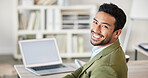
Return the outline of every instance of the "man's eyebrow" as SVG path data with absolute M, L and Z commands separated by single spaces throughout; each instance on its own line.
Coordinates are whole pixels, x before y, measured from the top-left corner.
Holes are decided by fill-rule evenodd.
M 94 18 L 92 19 L 98 22 L 98 20 Z
M 101 24 L 107 24 L 105 25 L 112 26 L 109 24 L 104 22 Z
M 111 26 L 111 25 L 105 22 L 101 23 L 103 24 L 107 24 L 105 25 Z M 98 22 L 98 20 L 94 18 L 92 19 Z

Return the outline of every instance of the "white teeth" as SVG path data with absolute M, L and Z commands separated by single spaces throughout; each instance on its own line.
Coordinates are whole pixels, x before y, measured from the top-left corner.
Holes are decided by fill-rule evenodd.
M 100 36 L 94 34 L 95 39 L 96 38 L 100 38 Z

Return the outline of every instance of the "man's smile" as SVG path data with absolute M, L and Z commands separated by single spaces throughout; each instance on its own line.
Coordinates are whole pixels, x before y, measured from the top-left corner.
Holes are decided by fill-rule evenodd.
M 97 41 L 102 38 L 104 37 L 104 36 L 98 33 L 95 33 L 93 30 L 92 32 L 92 39 L 96 41 Z

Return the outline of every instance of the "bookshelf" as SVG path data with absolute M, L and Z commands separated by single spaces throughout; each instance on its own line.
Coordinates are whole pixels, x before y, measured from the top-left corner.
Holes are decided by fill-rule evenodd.
M 97 7 L 94 5 L 74 5 L 69 6 L 51 5 L 37 5 L 25 6 L 19 5 L 19 0 L 17 0 L 16 7 L 16 38 L 15 42 L 16 44 L 14 53 L 14 57 L 17 59 L 21 59 L 21 56 L 19 51 L 18 42 L 20 40 L 30 39 L 47 38 L 55 37 L 57 39 L 57 43 L 59 48 L 60 54 L 62 58 L 66 58 L 85 57 L 90 57 L 91 55 L 91 49 L 92 47 L 90 43 L 89 44 L 90 36 L 90 31 L 89 29 L 91 25 L 92 19 L 95 15 L 97 10 Z

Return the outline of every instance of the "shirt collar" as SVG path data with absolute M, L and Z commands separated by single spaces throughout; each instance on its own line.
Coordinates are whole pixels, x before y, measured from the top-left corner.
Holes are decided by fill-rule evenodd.
M 94 47 L 92 50 L 93 53 L 92 54 L 90 60 L 100 52 L 104 49 L 111 45 L 117 41 L 119 40 L 117 39 L 116 41 L 106 46 L 99 49 L 97 48 L 99 47 L 95 46 Z

